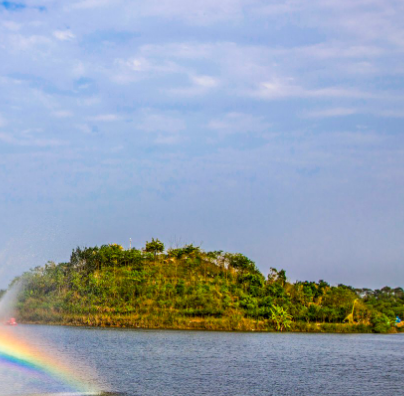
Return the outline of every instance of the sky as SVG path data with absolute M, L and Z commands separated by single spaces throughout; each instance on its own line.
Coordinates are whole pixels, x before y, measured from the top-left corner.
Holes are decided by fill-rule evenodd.
M 326 280 L 332 284 L 344 283 L 358 287 L 404 286 L 404 29 L 402 0 L 274 0 L 147 0 L 25 0 L 0 2 L 0 289 L 25 270 L 50 261 L 67 261 L 73 248 L 111 243 L 140 247 L 153 237 L 161 238 L 167 247 L 193 243 L 206 249 L 245 253 L 266 275 L 271 267 L 284 268 L 290 280 Z

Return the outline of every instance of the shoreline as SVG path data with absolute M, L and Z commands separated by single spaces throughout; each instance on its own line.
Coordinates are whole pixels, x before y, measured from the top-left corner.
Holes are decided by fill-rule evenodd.
M 131 324 L 117 323 L 106 324 L 102 323 L 97 324 L 88 320 L 65 321 L 43 321 L 21 320 L 18 324 L 25 325 L 58 326 L 109 329 L 144 330 L 190 331 L 217 332 L 248 333 L 297 333 L 320 334 L 378 334 L 371 331 L 371 327 L 359 324 L 323 323 L 295 323 L 289 330 L 279 331 L 273 328 L 261 328 L 263 327 L 250 328 L 243 326 L 239 326 L 235 328 L 230 328 L 223 326 L 211 326 L 201 321 L 199 326 L 193 325 L 160 325 L 143 323 L 143 325 L 132 323 Z M 404 333 L 404 329 L 392 328 L 387 334 L 397 334 Z

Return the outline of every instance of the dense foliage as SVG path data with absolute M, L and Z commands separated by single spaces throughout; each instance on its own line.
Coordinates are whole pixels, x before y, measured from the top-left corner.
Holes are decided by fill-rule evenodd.
M 142 249 L 124 249 L 117 244 L 86 248 L 78 248 L 73 251 L 69 262 L 57 264 L 50 262 L 43 267 L 38 267 L 20 277 L 24 285 L 18 306 L 20 319 L 27 322 L 129 327 L 162 328 L 186 328 L 232 330 L 355 331 L 387 332 L 394 329 L 396 316 L 402 316 L 404 309 L 403 289 L 357 290 L 344 285 L 330 286 L 326 281 L 288 283 L 285 271 L 272 268 L 266 279 L 260 272 L 254 262 L 241 254 L 233 254 L 220 251 L 206 252 L 192 245 L 164 250 L 164 244 L 154 239 Z

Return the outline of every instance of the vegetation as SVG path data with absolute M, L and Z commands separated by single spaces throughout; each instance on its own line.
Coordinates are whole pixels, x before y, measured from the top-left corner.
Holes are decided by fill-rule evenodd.
M 16 280 L 24 281 L 18 305 L 18 319 L 24 322 L 100 326 L 187 329 L 332 332 L 385 332 L 398 331 L 395 325 L 395 317 L 404 315 L 404 294 L 402 288 L 395 289 L 385 288 L 381 290 L 357 289 L 344 285 L 332 286 L 322 280 L 318 282 L 288 282 L 285 271 L 271 268 L 269 275 L 265 278 L 250 259 L 241 254 L 233 254 L 220 251 L 206 252 L 193 245 L 164 250 L 164 244 L 157 239 L 153 239 L 142 249 L 124 249 L 119 245 L 104 245 L 100 247 L 78 248 L 73 251 L 69 262 L 57 264 L 49 262 L 43 267 L 37 267 Z

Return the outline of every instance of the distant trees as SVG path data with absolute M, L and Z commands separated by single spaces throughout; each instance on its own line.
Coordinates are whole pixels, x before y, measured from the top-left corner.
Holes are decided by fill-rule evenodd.
M 363 299 L 367 306 L 371 306 L 373 309 L 382 313 L 393 323 L 397 316 L 404 320 L 404 292 L 403 288 L 399 287 L 393 289 L 389 287 L 385 287 L 381 289 L 372 290 L 368 289 L 358 289 L 357 292 Z

